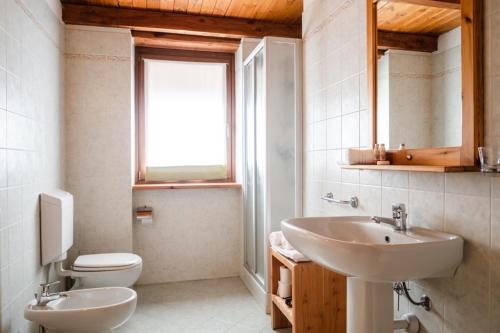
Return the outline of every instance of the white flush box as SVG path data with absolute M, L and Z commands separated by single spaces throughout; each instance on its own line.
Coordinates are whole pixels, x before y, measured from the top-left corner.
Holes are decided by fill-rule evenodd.
M 73 244 L 73 197 L 70 193 L 59 190 L 41 194 L 41 263 L 44 265 L 54 262 L 65 260 L 67 251 Z

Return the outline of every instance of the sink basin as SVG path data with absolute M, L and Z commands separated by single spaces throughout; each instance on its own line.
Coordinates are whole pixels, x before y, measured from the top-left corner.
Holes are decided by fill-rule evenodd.
M 312 260 L 347 276 L 357 277 L 366 281 L 381 282 L 393 282 L 434 277 L 441 277 L 452 276 L 462 259 L 463 245 L 463 239 L 459 236 L 423 228 L 413 227 L 406 231 L 394 231 L 390 225 L 373 223 L 370 217 L 357 216 L 355 217 L 330 217 L 294 218 L 283 221 L 280 226 L 286 238 L 294 247 Z
M 112 287 L 108 288 L 103 288 L 85 289 L 66 292 L 64 296 L 50 302 L 43 306 L 36 305 L 36 300 L 32 300 L 25 309 L 24 315 L 26 319 L 37 323 L 48 329 L 51 332 L 94 333 L 100 333 L 109 332 L 113 329 L 120 326 L 130 318 L 135 310 L 137 301 L 137 295 L 135 291 L 131 289 L 122 287 Z

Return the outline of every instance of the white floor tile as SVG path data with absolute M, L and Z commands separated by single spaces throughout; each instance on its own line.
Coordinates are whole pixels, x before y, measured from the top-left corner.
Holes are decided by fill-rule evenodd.
M 281 332 L 288 333 L 292 330 L 272 331 L 270 317 L 258 306 L 254 299 L 239 278 L 222 279 L 184 282 L 140 286 L 135 288 L 138 294 L 138 305 L 135 313 L 127 323 L 115 331 L 115 333 L 265 333 Z

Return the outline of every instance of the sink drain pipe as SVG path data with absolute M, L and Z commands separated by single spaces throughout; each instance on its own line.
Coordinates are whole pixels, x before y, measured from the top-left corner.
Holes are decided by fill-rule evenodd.
M 420 326 L 419 321 L 416 315 L 412 313 L 407 313 L 402 316 L 400 320 L 395 320 L 393 323 L 393 329 L 396 330 L 405 329 L 406 332 L 413 333 L 418 333 L 419 331 Z

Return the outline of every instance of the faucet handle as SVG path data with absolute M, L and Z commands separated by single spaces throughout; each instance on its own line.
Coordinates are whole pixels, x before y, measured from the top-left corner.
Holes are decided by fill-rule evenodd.
M 392 207 L 393 218 L 400 218 L 403 214 L 406 215 L 406 207 L 404 203 L 395 203 L 397 204 L 393 204 Z
M 50 287 L 56 285 L 57 285 L 61 282 L 57 280 L 52 282 L 46 283 L 44 283 L 40 284 L 41 289 L 41 293 L 43 294 L 47 293 Z
M 404 203 L 394 203 L 396 204 L 392 204 L 392 210 L 395 211 L 400 211 L 404 212 L 406 211 L 406 207 Z

